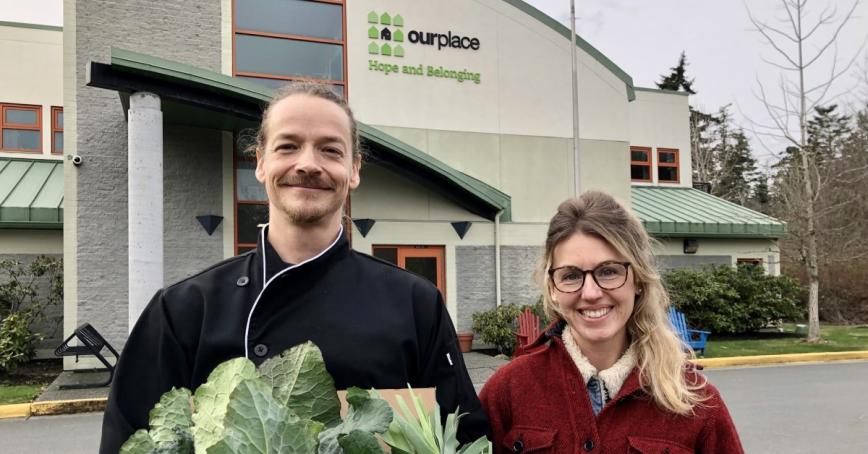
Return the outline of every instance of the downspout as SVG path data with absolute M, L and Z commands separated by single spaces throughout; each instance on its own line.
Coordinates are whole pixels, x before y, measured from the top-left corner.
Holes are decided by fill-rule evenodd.
M 500 218 L 504 211 L 502 208 L 495 216 L 494 221 L 494 233 L 495 255 L 495 273 L 496 295 L 496 307 L 500 307 L 502 303 L 501 292 L 501 261 L 500 238 Z

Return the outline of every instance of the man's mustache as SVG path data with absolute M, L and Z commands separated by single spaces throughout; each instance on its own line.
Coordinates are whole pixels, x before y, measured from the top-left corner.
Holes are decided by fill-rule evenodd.
M 278 182 L 279 185 L 297 186 L 308 188 L 321 189 L 329 189 L 327 190 L 335 189 L 335 185 L 331 182 L 318 176 L 295 176 L 291 177 L 287 177 L 281 178 Z

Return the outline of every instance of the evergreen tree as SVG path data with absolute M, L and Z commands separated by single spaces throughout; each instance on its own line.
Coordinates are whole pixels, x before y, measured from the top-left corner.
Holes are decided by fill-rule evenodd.
M 678 63 L 675 67 L 670 68 L 670 75 L 661 75 L 661 81 L 656 84 L 658 88 L 663 89 L 677 91 L 682 90 L 690 94 L 697 94 L 692 88 L 692 85 L 695 79 L 688 80 L 686 77 L 686 67 L 688 63 L 686 59 L 686 55 L 684 51 L 682 51 Z
M 844 144 L 852 132 L 850 125 L 851 120 L 850 116 L 836 113 L 837 105 L 833 104 L 827 107 L 817 106 L 814 115 L 807 123 L 808 141 L 807 146 L 809 151 L 813 154 L 818 165 L 822 165 L 842 155 Z

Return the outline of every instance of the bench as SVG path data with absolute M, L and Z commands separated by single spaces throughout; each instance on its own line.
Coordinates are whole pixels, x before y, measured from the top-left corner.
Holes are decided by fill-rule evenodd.
M 517 356 L 523 352 L 524 348 L 536 340 L 540 334 L 540 319 L 532 312 L 530 308 L 526 308 L 516 319 L 518 330 L 516 333 L 516 343 L 514 355 Z
M 68 356 L 75 356 L 77 363 L 79 360 L 79 356 L 94 356 L 106 367 L 92 370 L 89 371 L 108 371 L 109 375 L 107 380 L 103 382 L 60 385 L 60 389 L 75 389 L 101 387 L 108 386 L 111 382 L 113 378 L 115 368 L 106 358 L 102 353 L 103 347 L 113 354 L 116 362 L 119 356 L 116 350 L 88 323 L 84 323 L 76 328 L 73 333 L 56 348 L 54 354 L 59 357 Z M 77 339 L 80 345 L 71 345 L 72 339 Z
M 669 318 L 676 332 L 686 347 L 698 352 L 703 356 L 705 350 L 708 337 L 711 333 L 707 331 L 689 329 L 687 325 L 685 316 L 683 312 L 679 311 L 673 307 L 669 308 Z

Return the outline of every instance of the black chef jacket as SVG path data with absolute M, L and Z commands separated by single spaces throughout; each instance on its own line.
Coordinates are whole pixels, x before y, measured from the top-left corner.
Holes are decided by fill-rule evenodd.
M 437 288 L 423 278 L 388 263 L 351 249 L 342 232 L 331 246 L 313 259 L 276 271 L 269 270 L 266 248 L 266 229 L 262 230 L 256 250 L 223 261 L 179 283 L 158 291 L 139 318 L 120 356 L 104 416 L 100 454 L 115 453 L 135 430 L 148 427 L 148 412 L 171 387 L 198 388 L 219 363 L 246 354 L 256 365 L 286 349 L 309 340 L 321 349 L 327 368 L 339 389 L 350 387 L 372 388 L 437 387 L 436 398 L 445 415 L 457 408 L 468 414 L 459 421 L 459 441 L 466 442 L 487 434 L 489 426 L 459 352 L 454 327 Z

